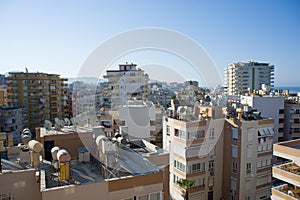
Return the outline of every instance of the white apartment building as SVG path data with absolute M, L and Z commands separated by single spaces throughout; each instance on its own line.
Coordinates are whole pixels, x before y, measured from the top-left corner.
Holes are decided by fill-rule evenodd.
M 273 138 L 275 143 L 284 139 L 284 103 L 285 99 L 284 96 L 280 95 L 265 95 L 261 96 L 253 94 L 250 94 L 246 95 L 242 95 L 240 96 L 241 104 L 243 104 L 249 106 L 253 109 L 255 109 L 259 111 L 263 117 L 272 118 L 274 119 L 274 133 L 275 131 Z
M 106 90 L 104 95 L 108 98 L 111 104 L 112 109 L 116 108 L 120 105 L 125 104 L 128 99 L 132 98 L 141 99 L 146 99 L 148 92 L 148 84 L 149 78 L 148 74 L 145 74 L 144 71 L 137 67 L 137 65 L 132 63 L 127 63 L 125 64 L 119 64 L 119 70 L 107 70 L 104 78 L 109 80 L 108 81 L 105 88 Z
M 135 101 L 129 100 L 126 105 L 121 105 L 119 108 L 119 123 L 122 134 L 126 134 L 128 135 L 130 140 L 138 138 L 141 139 L 141 138 L 150 141 L 151 137 L 154 137 L 156 129 L 155 127 L 156 117 L 156 108 L 153 104 L 152 102 L 139 100 L 133 100 Z
M 262 63 L 251 61 L 245 63 L 240 62 L 229 64 L 225 69 L 225 85 L 227 94 L 230 95 L 243 94 L 248 93 L 249 89 L 252 91 L 261 89 L 261 85 L 264 84 L 270 86 L 270 88 L 274 87 L 274 65 L 270 65 L 269 63 Z

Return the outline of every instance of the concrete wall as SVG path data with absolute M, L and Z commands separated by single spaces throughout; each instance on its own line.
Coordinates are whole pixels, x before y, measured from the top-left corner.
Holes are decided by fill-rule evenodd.
M 45 200 L 53 200 L 57 199 L 70 200 L 97 200 L 102 199 L 104 200 L 109 199 L 108 196 L 108 183 L 106 182 L 96 182 L 98 183 L 88 184 L 84 184 L 76 186 L 69 186 L 56 188 L 48 189 L 42 191 L 42 199 Z
M 126 177 L 112 179 L 101 182 L 92 183 L 88 184 L 84 184 L 75 186 L 73 185 L 48 189 L 44 189 L 42 192 L 42 199 L 45 200 L 61 199 L 66 200 L 100 200 L 118 200 L 146 194 L 155 193 L 163 191 L 163 172 L 160 173 L 150 174 L 142 176 Z
M 28 170 L 24 170 L 11 173 L 1 174 L 0 175 L 0 193 L 5 194 L 11 193 L 13 199 L 16 200 L 22 200 L 26 199 L 37 200 L 41 200 L 42 198 L 40 191 L 40 187 L 38 182 L 36 180 L 35 175 L 35 171 L 34 169 L 30 169 Z

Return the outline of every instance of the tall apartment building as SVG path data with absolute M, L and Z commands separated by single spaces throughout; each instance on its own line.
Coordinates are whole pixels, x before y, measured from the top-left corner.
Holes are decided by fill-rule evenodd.
M 240 118 L 242 119 L 227 119 L 224 128 L 224 151 L 223 160 L 224 158 L 222 197 L 225 199 L 239 200 L 237 199 L 270 199 L 270 194 L 272 183 L 272 177 L 271 173 L 272 165 L 272 156 L 273 134 L 274 134 L 273 127 L 273 119 L 267 119 L 247 120 Z
M 225 69 L 225 85 L 227 94 L 232 95 L 243 94 L 248 93 L 249 89 L 252 91 L 261 89 L 261 85 L 264 84 L 270 86 L 270 88 L 274 87 L 274 65 L 270 65 L 269 63 L 262 63 L 251 61 L 245 63 L 240 62 L 229 64 Z
M 109 102 L 111 108 L 116 108 L 120 105 L 126 104 L 126 101 L 132 98 L 135 98 L 140 100 L 147 99 L 148 91 L 148 83 L 149 79 L 148 74 L 144 73 L 144 71 L 138 68 L 136 64 L 131 63 L 131 64 L 125 63 L 127 64 L 119 64 L 119 70 L 107 70 L 104 78 L 109 80 L 106 84 L 105 91 L 104 90 L 105 96 L 104 102 L 105 101 Z
M 279 184 L 272 188 L 272 200 L 295 200 L 300 198 L 300 173 L 299 175 L 300 167 L 300 140 L 293 140 L 284 142 L 274 144 L 274 155 L 287 160 L 285 163 L 282 163 L 273 167 L 273 177 L 281 181 L 277 181 Z
M 205 110 L 209 109 L 204 107 L 203 119 L 199 119 L 197 113 L 202 112 L 188 113 L 189 108 L 181 106 L 179 106 L 177 110 L 173 100 L 172 106 L 167 117 L 163 117 L 163 148 L 170 153 L 170 194 L 171 198 L 178 200 L 183 199 L 186 194 L 190 200 L 207 199 L 220 199 L 222 196 L 222 174 L 223 158 L 222 160 L 223 144 L 222 137 L 220 138 L 224 122 L 224 119 L 213 119 L 206 115 L 210 112 Z M 195 181 L 194 185 L 190 188 L 182 188 L 177 182 L 183 179 L 186 179 Z
M 43 126 L 45 120 L 49 120 L 54 122 L 54 118 L 59 118 L 61 119 L 65 117 L 65 113 L 68 109 L 68 105 L 66 103 L 66 97 L 67 83 L 64 83 L 68 80 L 60 77 L 60 75 L 55 74 L 39 73 L 10 72 L 7 78 L 7 86 L 8 106 L 18 106 L 23 108 L 23 126 L 29 128 L 33 133 L 36 127 Z
M 169 116 L 164 118 L 163 123 L 163 146 L 170 154 L 170 195 L 172 199 L 182 199 L 187 191 L 190 199 L 269 199 L 272 183 L 271 172 L 272 164 L 272 150 L 274 130 L 273 129 L 274 119 L 260 117 L 259 113 L 251 110 L 245 111 L 241 109 L 235 109 L 242 105 L 234 105 L 234 111 L 231 113 L 226 113 L 226 118 L 223 117 L 222 106 L 195 106 L 193 110 L 187 107 L 177 106 L 173 103 L 169 110 Z M 194 185 L 189 189 L 184 189 L 180 187 L 177 181 L 182 179 L 195 180 Z

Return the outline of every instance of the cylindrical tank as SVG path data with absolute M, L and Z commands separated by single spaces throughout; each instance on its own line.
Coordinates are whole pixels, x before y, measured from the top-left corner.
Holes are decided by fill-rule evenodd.
M 57 160 L 57 154 L 60 149 L 60 148 L 56 146 L 52 148 L 51 151 L 52 156 L 53 160 Z
M 102 145 L 101 141 L 105 139 L 106 139 L 106 137 L 102 135 L 100 135 L 96 138 L 96 142 L 97 146 L 101 146 Z
M 43 149 L 43 145 L 39 142 L 35 140 L 30 140 L 28 143 L 28 148 L 33 151 L 39 153 L 37 152 L 41 152 Z
M 58 151 L 57 154 L 57 158 L 60 163 L 62 163 L 69 162 L 71 159 L 71 157 L 67 150 L 63 149 L 62 149 Z

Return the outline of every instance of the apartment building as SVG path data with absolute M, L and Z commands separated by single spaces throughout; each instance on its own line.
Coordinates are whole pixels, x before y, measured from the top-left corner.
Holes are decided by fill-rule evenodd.
M 224 118 L 214 119 L 209 115 L 208 107 L 195 109 L 196 110 L 201 111 L 192 113 L 190 108 L 176 105 L 176 101 L 172 101 L 172 106 L 168 111 L 168 116 L 163 118 L 163 148 L 170 153 L 170 197 L 177 200 L 182 199 L 187 195 L 190 200 L 207 199 L 220 199 L 222 196 L 222 176 L 223 158 L 222 160 L 223 144 L 222 132 L 224 122 Z M 189 188 L 180 187 L 180 181 L 185 179 L 186 179 L 195 183 Z
M 8 106 L 18 106 L 23 108 L 23 126 L 29 128 L 33 133 L 35 130 L 35 128 L 43 125 L 45 120 L 49 120 L 54 122 L 54 118 L 64 118 L 66 113 L 68 109 L 68 105 L 66 103 L 66 97 L 67 83 L 64 83 L 68 80 L 60 77 L 60 75 L 54 74 L 41 73 L 17 72 L 10 72 L 7 78 L 7 86 Z
M 188 193 L 190 199 L 269 199 L 272 183 L 271 173 L 272 161 L 272 147 L 274 140 L 274 120 L 269 118 L 262 117 L 259 112 L 251 109 L 243 110 L 244 106 L 239 103 L 233 103 L 225 111 L 222 106 L 216 106 L 204 105 L 196 106 L 192 109 L 185 106 L 176 105 L 176 101 L 173 101 L 172 106 L 168 111 L 168 116 L 163 119 L 163 148 L 169 151 L 170 155 L 170 195 L 172 199 L 181 199 Z M 186 179 L 195 181 L 190 189 L 180 187 L 180 181 Z
M 261 85 L 264 84 L 270 86 L 270 90 L 274 85 L 274 65 L 270 65 L 269 63 L 263 63 L 250 61 L 245 63 L 241 62 L 229 64 L 225 69 L 225 80 L 226 94 L 231 95 L 244 94 L 249 92 L 249 90 L 254 91 L 252 90 L 257 90 L 261 89 Z
M 109 81 L 105 83 L 104 92 L 104 101 L 109 103 L 112 109 L 116 108 L 120 105 L 126 104 L 127 100 L 134 98 L 141 100 L 147 99 L 148 93 L 148 84 L 149 78 L 148 74 L 144 73 L 144 71 L 138 68 L 137 69 L 137 64 L 129 63 L 124 64 L 119 64 L 119 70 L 107 70 L 104 78 Z
M 279 141 L 283 141 L 285 137 L 284 132 L 284 116 L 285 102 L 285 98 L 283 95 L 279 94 L 270 94 L 260 95 L 252 93 L 251 94 L 241 95 L 240 98 L 241 104 L 252 107 L 251 108 L 251 109 L 255 109 L 259 111 L 263 117 L 273 118 L 274 120 L 274 133 L 273 138 L 275 144 Z M 246 106 L 243 110 L 248 109 Z
M 272 150 L 274 130 L 273 129 L 273 119 L 264 119 L 258 116 L 253 116 L 253 118 L 237 118 L 226 119 L 224 126 L 224 139 L 223 160 L 224 158 L 223 172 L 222 197 L 225 199 L 248 199 L 269 199 L 272 183 L 272 177 L 271 173 L 272 165 Z M 250 117 L 251 115 L 246 115 Z
M 295 200 L 300 198 L 300 143 L 300 139 L 297 140 L 292 140 L 275 144 L 274 145 L 274 155 L 286 160 L 286 162 L 277 165 L 273 167 L 273 177 L 279 180 L 279 184 L 272 188 L 272 200 Z

